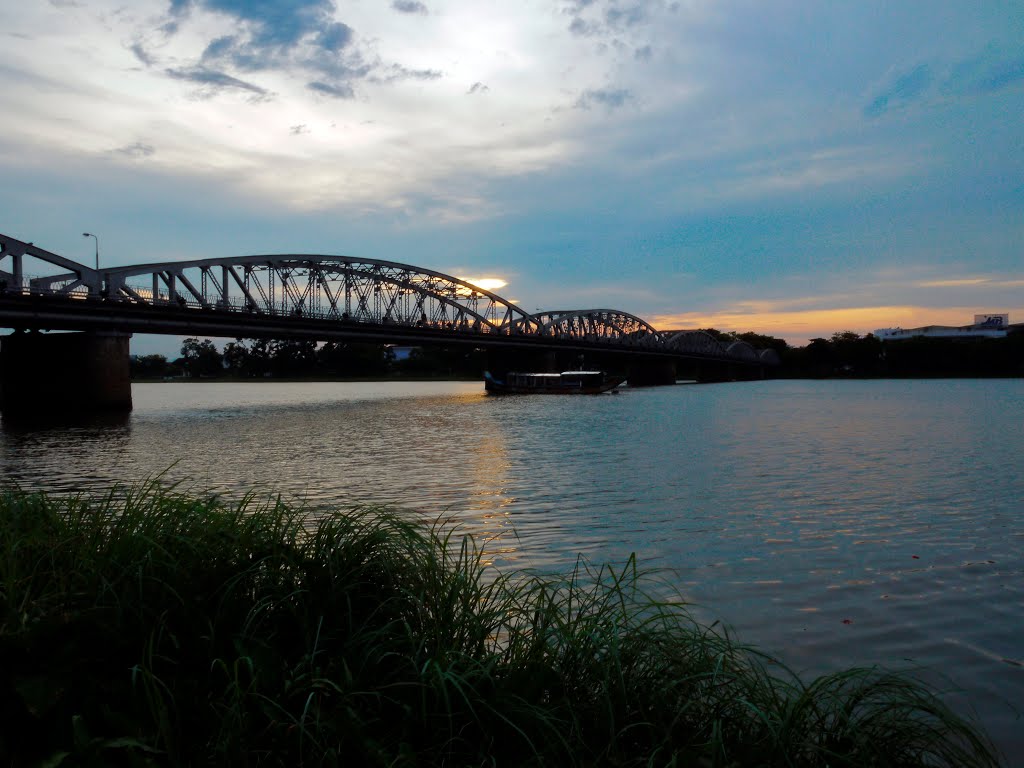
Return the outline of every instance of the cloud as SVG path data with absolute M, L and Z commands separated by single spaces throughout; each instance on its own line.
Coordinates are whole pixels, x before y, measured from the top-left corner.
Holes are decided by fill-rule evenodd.
M 406 14 L 414 14 L 427 15 L 429 12 L 427 6 L 417 0 L 393 0 L 391 7 L 398 12 Z
M 320 92 L 347 97 L 356 81 L 367 76 L 372 69 L 354 47 L 356 33 L 352 27 L 335 19 L 335 0 L 289 0 L 285 2 L 270 0 L 174 0 L 170 10 L 170 20 L 161 28 L 169 37 L 178 34 L 183 20 L 197 9 L 233 20 L 232 32 L 211 39 L 192 68 L 226 72 L 234 70 L 245 72 L 285 71 L 298 70 L 312 75 L 311 80 L 323 86 Z
M 631 7 L 622 8 L 615 6 L 610 7 L 605 14 L 605 18 L 609 26 L 614 29 L 634 26 L 644 20 L 645 17 L 643 5 L 638 4 Z
M 574 106 L 579 109 L 589 110 L 595 104 L 603 105 L 610 110 L 620 108 L 633 97 L 629 89 L 592 89 L 583 91 Z
M 892 110 L 905 109 L 916 103 L 934 103 L 940 97 L 950 97 L 991 94 L 1024 83 L 1024 50 L 1007 55 L 995 46 L 990 46 L 981 53 L 975 56 L 944 64 L 934 64 L 922 63 L 894 77 L 891 82 L 882 87 L 863 109 L 864 116 L 871 118 L 877 118 Z
M 225 90 L 239 90 L 251 93 L 260 98 L 269 98 L 270 94 L 267 90 L 252 83 L 244 81 L 221 72 L 198 66 L 182 69 L 168 69 L 164 72 L 171 78 L 193 83 L 202 86 L 201 90 L 195 95 L 200 98 L 209 98 L 218 93 Z
M 423 81 L 440 79 L 443 75 L 442 71 L 430 69 L 410 69 L 397 64 L 394 64 L 384 70 L 383 74 L 379 75 L 374 75 L 371 79 L 376 82 L 390 83 L 405 80 L 419 80 Z
M 315 37 L 321 30 L 332 25 L 335 8 L 333 0 L 289 0 L 285 2 L 275 2 L 271 0 L 196 0 L 195 4 L 208 10 L 234 17 L 248 25 L 247 35 L 254 50 L 269 53 L 279 47 L 286 48 L 294 45 L 305 38 Z
M 952 68 L 949 75 L 940 87 L 943 95 L 974 94 L 987 94 L 996 92 L 1024 81 L 1024 51 L 1019 51 L 1014 54 L 1006 55 L 999 49 L 994 46 L 990 46 L 977 56 L 957 62 Z
M 117 148 L 111 151 L 115 153 L 123 155 L 132 159 L 140 159 L 152 156 L 156 151 L 152 145 L 137 142 L 132 144 Z
M 652 48 L 650 44 L 634 49 L 634 59 L 638 61 L 649 61 L 652 57 Z
M 965 278 L 961 279 L 952 279 L 925 281 L 916 284 L 920 287 L 952 287 L 975 286 L 984 284 L 990 282 L 988 278 Z
M 977 287 L 995 289 L 1003 289 L 1009 287 L 1016 287 L 1024 285 L 1024 278 L 1000 278 L 978 277 L 974 278 L 944 279 L 918 282 L 917 287 L 942 288 Z
M 600 25 L 596 23 L 586 21 L 579 17 L 574 17 L 568 28 L 571 34 L 581 37 L 593 37 L 598 35 L 602 31 Z
M 354 36 L 354 32 L 350 26 L 340 22 L 335 22 L 323 29 L 315 39 L 316 45 L 323 50 L 328 52 L 336 53 L 350 44 Z
M 467 91 L 467 95 L 482 93 L 488 92 L 490 90 L 488 86 L 478 81 L 474 83 Z
M 1024 81 L 1024 56 L 1013 61 L 1002 62 L 998 65 L 990 68 L 980 80 L 978 84 L 981 90 L 988 91 L 995 91 Z
M 307 84 L 307 88 L 317 93 L 335 98 L 348 99 L 354 98 L 354 90 L 349 84 L 332 84 L 319 81 L 314 81 Z
M 247 71 L 257 71 L 278 68 L 295 62 L 316 69 L 337 71 L 336 55 L 349 46 L 355 36 L 352 28 L 342 22 L 330 22 L 311 32 L 300 47 L 290 33 L 281 36 L 269 35 L 261 31 L 222 36 L 211 41 L 202 54 L 202 62 L 226 63 Z
M 130 50 L 141 63 L 146 66 L 149 67 L 154 64 L 154 60 L 144 48 L 140 42 L 136 42 L 130 46 Z
M 892 108 L 898 108 L 907 106 L 922 97 L 934 82 L 934 75 L 930 65 L 922 64 L 911 70 L 896 77 L 894 81 L 887 85 L 864 107 L 864 115 L 871 118 L 880 117 Z

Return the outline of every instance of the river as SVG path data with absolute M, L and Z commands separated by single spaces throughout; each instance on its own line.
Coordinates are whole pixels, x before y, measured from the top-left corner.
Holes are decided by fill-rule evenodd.
M 134 384 L 135 411 L 128 417 L 74 427 L 27 430 L 5 426 L 0 434 L 0 480 L 53 491 L 105 490 L 113 483 L 156 477 L 204 493 L 236 494 L 256 488 L 315 505 L 391 504 L 460 523 L 486 543 L 488 558 L 501 568 L 568 569 L 580 553 L 594 563 L 622 563 L 634 551 L 643 566 L 663 570 L 705 621 L 721 620 L 742 640 L 770 652 L 808 675 L 856 664 L 923 669 L 950 689 L 946 699 L 958 709 L 973 708 L 1011 763 L 1024 759 L 1024 730 L 1017 707 L 1024 702 L 1024 380 L 778 381 L 623 390 L 620 394 L 589 397 L 487 397 L 478 382 Z

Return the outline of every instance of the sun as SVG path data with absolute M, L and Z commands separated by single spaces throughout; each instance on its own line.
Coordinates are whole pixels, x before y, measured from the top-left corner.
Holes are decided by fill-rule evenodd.
M 502 288 L 508 285 L 507 281 L 497 278 L 485 278 L 459 277 L 459 279 L 471 284 L 483 290 L 492 292 Z

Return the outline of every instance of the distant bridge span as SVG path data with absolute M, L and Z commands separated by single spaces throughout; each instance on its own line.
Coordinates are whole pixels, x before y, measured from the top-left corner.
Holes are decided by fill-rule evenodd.
M 775 350 L 758 351 L 744 342 L 723 343 L 701 331 L 660 331 L 635 315 L 615 309 L 582 309 L 528 313 L 507 299 L 454 276 L 402 263 L 345 256 L 296 254 L 246 256 L 156 263 L 96 269 L 0 233 L 0 325 L 20 329 L 91 330 L 213 336 L 342 339 L 399 343 L 463 343 L 492 347 L 604 351 L 625 354 L 717 361 L 747 365 L 770 366 L 779 364 Z

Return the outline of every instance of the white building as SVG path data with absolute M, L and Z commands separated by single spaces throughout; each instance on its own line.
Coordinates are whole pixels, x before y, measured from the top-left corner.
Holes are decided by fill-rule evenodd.
M 974 324 L 956 327 L 936 325 L 910 329 L 896 328 L 877 329 L 872 333 L 878 338 L 884 341 L 903 340 L 919 337 L 934 338 L 1001 338 L 1006 336 L 1009 328 L 1009 316 L 1004 312 L 975 315 Z

